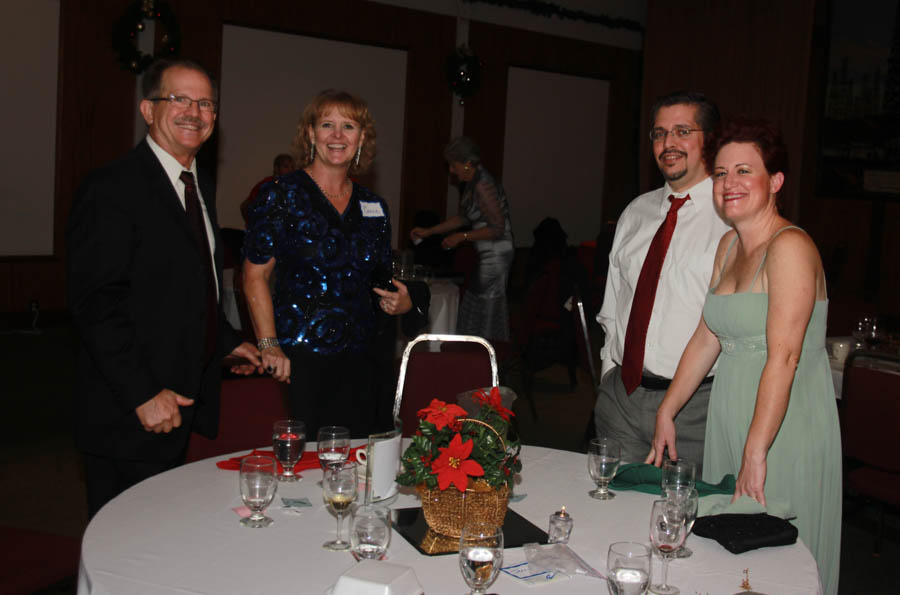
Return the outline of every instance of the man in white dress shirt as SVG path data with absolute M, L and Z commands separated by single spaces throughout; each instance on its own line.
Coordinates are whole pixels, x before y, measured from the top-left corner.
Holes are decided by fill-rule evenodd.
M 675 372 L 682 353 L 699 322 L 710 281 L 717 244 L 729 227 L 720 219 L 713 205 L 712 184 L 703 159 L 704 140 L 720 121 L 717 107 L 700 92 L 678 92 L 660 98 L 652 108 L 651 151 L 667 184 L 632 200 L 619 219 L 609 259 L 609 269 L 603 304 L 596 318 L 605 330 L 605 342 L 601 351 L 602 377 L 594 413 L 598 435 L 615 438 L 622 444 L 622 462 L 642 462 L 649 451 L 655 427 L 656 411 Z M 708 377 L 676 418 L 679 457 L 695 462 L 699 473 L 702 468 L 704 435 L 712 375 Z M 658 255 L 663 261 L 657 274 L 644 272 L 651 281 L 649 294 L 637 288 L 654 236 L 662 232 L 668 214 L 673 226 Z M 631 321 L 633 303 L 644 303 L 645 316 L 641 325 L 638 306 Z M 627 331 L 631 331 L 631 340 L 626 344 Z

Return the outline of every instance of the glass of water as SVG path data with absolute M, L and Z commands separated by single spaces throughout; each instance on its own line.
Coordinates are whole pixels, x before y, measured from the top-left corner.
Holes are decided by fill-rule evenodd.
M 608 551 L 607 564 L 607 583 L 610 595 L 640 595 L 645 594 L 649 585 L 651 568 L 651 549 L 646 545 L 634 542 L 616 542 L 611 545 Z
M 350 432 L 348 428 L 339 426 L 326 426 L 319 429 L 317 436 L 317 450 L 318 458 L 321 468 L 325 471 L 330 467 L 340 467 L 342 463 L 348 459 L 350 448 Z
M 275 457 L 282 466 L 282 473 L 278 475 L 279 481 L 288 482 L 298 481 L 299 476 L 294 473 L 294 466 L 301 457 L 306 445 L 306 427 L 302 421 L 289 419 L 275 422 L 273 426 L 273 448 Z
M 614 498 L 615 494 L 608 490 L 608 484 L 614 477 L 620 462 L 620 444 L 612 438 L 601 437 L 592 439 L 589 446 L 588 459 L 588 466 L 591 477 L 597 485 L 596 489 L 589 492 L 590 496 L 596 499 L 607 500 Z
M 696 479 L 696 467 L 694 463 L 684 459 L 680 458 L 674 460 L 666 458 L 663 462 L 661 472 L 661 494 L 665 497 L 669 489 L 685 487 L 694 488 Z
M 471 590 L 471 595 L 483 595 L 495 580 L 502 566 L 504 543 L 502 528 L 498 526 L 485 524 L 467 524 L 461 532 L 459 551 L 459 559 L 460 569 L 464 579 Z
M 684 487 L 668 488 L 666 491 L 666 499 L 677 502 L 683 505 L 685 509 L 685 536 L 689 536 L 697 516 L 699 499 L 699 495 L 696 489 L 683 486 Z M 692 550 L 684 545 L 674 553 L 674 558 L 686 558 L 692 555 Z
M 255 528 L 267 527 L 273 523 L 272 519 L 265 516 L 263 512 L 272 501 L 277 490 L 276 463 L 270 456 L 246 456 L 241 463 L 239 478 L 241 496 L 244 503 L 251 511 L 251 516 L 241 519 L 240 524 L 246 527 Z
M 391 534 L 391 528 L 390 511 L 384 506 L 359 506 L 354 513 L 350 536 L 351 552 L 357 560 L 366 559 L 373 559 L 378 560 L 383 559 L 390 542 Z

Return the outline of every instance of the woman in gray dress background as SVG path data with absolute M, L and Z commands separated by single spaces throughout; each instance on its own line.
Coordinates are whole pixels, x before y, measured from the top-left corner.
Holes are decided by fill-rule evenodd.
M 444 154 L 450 173 L 466 185 L 461 194 L 458 214 L 430 228 L 415 227 L 410 234 L 413 241 L 437 234 L 450 233 L 442 240 L 444 249 L 452 249 L 464 242 L 472 242 L 478 254 L 477 267 L 471 284 L 463 298 L 458 314 L 457 333 L 480 336 L 488 339 L 509 340 L 509 320 L 506 290 L 509 272 L 514 255 L 513 239 L 507 197 L 501 185 L 481 164 L 480 151 L 474 141 L 465 137 L 456 137 L 445 147 Z

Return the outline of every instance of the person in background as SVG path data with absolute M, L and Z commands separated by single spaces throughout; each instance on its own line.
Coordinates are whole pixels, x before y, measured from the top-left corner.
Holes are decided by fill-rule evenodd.
M 596 319 L 605 330 L 605 341 L 601 350 L 602 372 L 595 409 L 595 425 L 599 435 L 615 438 L 621 443 L 623 462 L 643 462 L 651 443 L 656 412 L 699 317 L 708 288 L 712 263 L 719 240 L 729 228 L 716 212 L 712 196 L 712 183 L 701 151 L 719 121 L 719 111 L 711 100 L 697 92 L 676 92 L 658 99 L 652 109 L 652 125 L 649 132 L 653 156 L 666 182 L 664 186 L 635 198 L 619 217 L 613 241 L 603 302 Z M 701 466 L 711 376 L 698 384 L 697 394 L 675 419 L 679 434 L 679 454 Z
M 465 136 L 453 139 L 446 147 L 444 153 L 450 173 L 466 185 L 461 194 L 458 214 L 432 227 L 414 227 L 409 235 L 413 241 L 437 234 L 447 234 L 441 245 L 446 249 L 452 249 L 465 242 L 472 242 L 478 254 L 477 267 L 471 284 L 463 297 L 458 314 L 457 333 L 504 341 L 509 340 L 509 318 L 506 294 L 509 273 L 514 255 L 514 249 L 508 201 L 502 186 L 482 165 L 478 146 Z M 454 231 L 461 228 L 471 228 L 467 231 Z
M 294 158 L 289 154 L 284 153 L 276 155 L 273 161 L 273 174 L 262 179 L 253 187 L 245 200 L 240 205 L 240 211 L 246 227 L 248 223 L 248 217 L 251 206 L 258 195 L 259 191 L 263 184 L 271 181 L 276 177 L 288 174 L 296 169 Z
M 216 220 L 215 193 L 211 179 L 197 167 L 195 156 L 214 130 L 218 92 L 206 70 L 189 60 L 156 60 L 144 75 L 140 111 L 148 127 L 147 137 L 125 156 L 91 173 L 80 187 L 69 218 L 67 234 L 69 306 L 81 341 L 78 360 L 76 442 L 84 454 L 89 516 L 93 516 L 104 504 L 135 483 L 183 463 L 191 429 L 214 439 L 218 430 L 221 359 L 227 353 L 247 359 L 251 363 L 231 369 L 244 374 L 261 371 L 257 348 L 239 340 L 222 313 L 222 244 Z
M 679 363 L 676 374 L 656 415 L 656 431 L 647 461 L 659 465 L 665 448 L 673 457 L 681 453 L 675 419 L 718 357 L 718 367 L 709 402 L 703 480 L 717 484 L 726 473 L 738 476 L 733 501 L 745 495 L 764 505 L 777 505 L 794 513 L 799 536 L 815 556 L 826 594 L 837 594 L 840 557 L 842 493 L 842 450 L 832 377 L 825 344 L 828 305 L 824 269 L 813 239 L 779 214 L 778 197 L 788 171 L 787 152 L 780 133 L 770 122 L 740 118 L 727 123 L 708 153 L 713 169 L 715 207 L 734 228 L 720 240 L 703 315 Z
M 318 94 L 304 109 L 294 138 L 295 160 L 303 167 L 263 185 L 250 211 L 250 223 L 244 247 L 244 290 L 265 369 L 280 381 L 290 382 L 291 416 L 304 421 L 312 437 L 322 425 L 348 426 L 355 437 L 369 435 L 375 414 L 375 359 L 367 355 L 376 334 L 376 307 L 391 317 L 409 312 L 413 305 L 406 285 L 391 278 L 390 218 L 386 202 L 372 191 L 353 182 L 350 177 L 369 169 L 376 155 L 374 120 L 365 101 L 350 92 L 329 89 Z M 275 275 L 274 299 L 268 281 Z

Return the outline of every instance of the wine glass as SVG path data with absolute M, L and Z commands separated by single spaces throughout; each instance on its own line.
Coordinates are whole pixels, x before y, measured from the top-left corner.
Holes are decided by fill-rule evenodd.
M 350 548 L 350 543 L 341 539 L 341 533 L 343 516 L 357 497 L 358 482 L 356 464 L 352 461 L 344 461 L 338 464 L 330 465 L 326 468 L 323 480 L 323 489 L 325 498 L 331 508 L 337 516 L 337 522 L 336 539 L 322 544 L 325 549 L 336 551 L 346 550 Z
M 356 559 L 374 559 L 379 560 L 383 558 L 390 542 L 391 530 L 390 512 L 386 507 L 369 505 L 359 507 L 354 511 L 350 536 L 351 552 Z
M 660 583 L 651 585 L 650 592 L 661 595 L 678 595 L 681 591 L 676 587 L 667 584 L 668 563 L 676 550 L 683 545 L 686 536 L 685 529 L 685 510 L 683 504 L 670 500 L 655 500 L 652 507 L 650 521 L 650 542 L 662 558 L 662 579 Z
M 318 459 L 321 467 L 324 471 L 329 467 L 338 466 L 348 459 L 350 448 L 350 432 L 348 428 L 339 426 L 326 426 L 319 429 L 317 436 L 317 447 Z
M 639 595 L 645 593 L 650 582 L 651 562 L 651 549 L 646 545 L 634 542 L 617 542 L 610 545 L 607 560 L 607 583 L 610 595 Z
M 684 486 L 688 486 L 692 488 L 695 486 L 696 470 L 695 463 L 680 458 L 675 460 L 669 459 L 664 460 L 661 472 L 661 493 L 664 497 L 668 489 Z
M 464 579 L 471 590 L 471 595 L 483 595 L 485 591 L 495 580 L 502 566 L 504 542 L 502 528 L 496 525 L 484 524 L 468 524 L 463 529 L 460 536 L 459 555 L 460 569 Z
M 869 329 L 871 324 L 871 317 L 868 315 L 863 315 L 858 318 L 856 323 L 852 330 L 852 335 L 856 343 L 856 348 L 861 348 L 866 337 L 869 333 Z
M 685 540 L 689 536 L 697 516 L 699 499 L 699 495 L 696 489 L 683 486 L 684 487 L 668 488 L 666 492 L 666 499 L 682 503 L 685 508 Z M 675 554 L 675 558 L 686 558 L 692 555 L 693 551 L 684 544 Z
M 614 477 L 620 462 L 620 444 L 615 440 L 610 438 L 602 437 L 590 440 L 588 456 L 588 467 L 591 477 L 597 485 L 596 489 L 589 492 L 590 496 L 596 499 L 607 500 L 614 498 L 615 494 L 608 490 L 608 484 Z
M 273 449 L 275 457 L 282 466 L 283 472 L 277 476 L 279 481 L 288 482 L 298 481 L 299 476 L 294 473 L 294 466 L 301 457 L 306 445 L 306 427 L 302 421 L 289 419 L 275 422 L 273 426 Z
M 251 516 L 241 519 L 240 524 L 246 527 L 255 528 L 267 527 L 273 523 L 272 519 L 265 516 L 262 511 L 272 502 L 277 490 L 276 463 L 272 457 L 255 455 L 245 457 L 241 463 L 239 478 L 241 496 L 244 503 L 251 511 Z
M 870 317 L 865 332 L 864 341 L 868 350 L 877 350 L 884 340 L 885 334 L 885 329 L 882 319 L 877 317 Z

